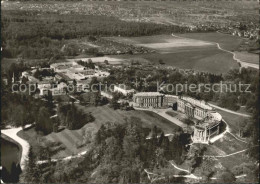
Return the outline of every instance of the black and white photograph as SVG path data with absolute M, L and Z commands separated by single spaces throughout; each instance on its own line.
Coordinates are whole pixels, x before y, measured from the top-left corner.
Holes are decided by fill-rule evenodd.
M 242 184 L 259 182 L 259 67 L 260 39 L 259 0 L 1 0 L 1 165 L 1 183 L 84 184 L 115 184 L 216 183 L 233 183 Z

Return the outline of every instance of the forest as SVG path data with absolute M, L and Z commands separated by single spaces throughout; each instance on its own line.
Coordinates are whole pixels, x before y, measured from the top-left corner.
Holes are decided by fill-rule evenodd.
M 88 154 L 84 157 L 75 159 L 71 162 L 48 163 L 45 165 L 35 165 L 37 157 L 31 153 L 26 171 L 22 173 L 21 182 L 29 181 L 33 182 L 70 183 L 68 182 L 77 183 L 145 183 L 149 182 L 144 169 L 152 170 L 156 170 L 160 168 L 166 168 L 169 164 L 168 160 L 174 160 L 178 163 L 182 162 L 187 151 L 185 145 L 189 141 L 188 136 L 181 132 L 177 132 L 175 136 L 170 140 L 165 136 L 159 128 L 155 127 L 152 130 L 141 126 L 141 120 L 132 116 L 131 118 L 124 120 L 128 123 L 119 123 L 107 122 L 101 126 L 89 148 Z M 176 182 L 181 181 L 182 179 L 170 177 L 165 181 Z M 145 139 L 151 133 L 151 139 Z M 155 138 L 160 135 L 159 139 Z M 38 172 L 40 170 L 43 172 Z
M 154 23 L 132 22 L 126 22 L 113 17 L 100 16 L 94 15 L 89 15 L 69 14 L 61 15 L 57 13 L 29 11 L 25 11 L 21 10 L 17 11 L 7 10 L 3 10 L 1 22 L 2 26 L 2 46 L 3 48 L 2 57 L 7 57 L 11 58 L 19 56 L 25 58 L 58 58 L 65 54 L 60 51 L 65 42 L 65 40 L 85 37 L 88 36 L 139 36 L 177 32 L 184 32 L 185 28 L 175 25 L 159 25 Z

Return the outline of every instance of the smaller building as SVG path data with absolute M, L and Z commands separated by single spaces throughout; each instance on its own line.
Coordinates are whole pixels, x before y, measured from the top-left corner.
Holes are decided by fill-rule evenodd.
M 58 84 L 57 85 L 55 88 L 50 89 L 50 91 L 51 91 L 53 96 L 62 95 L 66 95 L 67 94 L 67 90 L 66 87 L 67 89 L 67 84 L 63 82 L 62 82 Z
M 202 143 L 207 144 L 210 142 L 210 138 L 211 138 L 214 136 L 219 134 L 220 132 L 220 124 L 222 121 L 221 115 L 215 112 L 214 113 L 202 120 L 197 122 L 194 127 L 194 130 L 193 135 L 191 138 L 194 143 Z M 216 119 L 213 114 L 214 114 L 219 117 Z
M 40 90 L 40 94 L 38 95 L 43 96 L 48 95 L 48 92 L 51 88 L 52 87 L 50 82 L 48 81 L 39 81 L 37 84 L 38 89 Z

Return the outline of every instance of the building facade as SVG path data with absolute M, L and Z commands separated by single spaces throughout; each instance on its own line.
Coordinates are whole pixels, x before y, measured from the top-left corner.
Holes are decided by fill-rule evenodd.
M 179 96 L 177 100 L 177 110 L 183 113 L 192 118 L 194 118 L 200 120 L 204 119 L 208 114 L 208 112 L 213 110 L 214 109 L 210 106 L 204 101 L 200 101 L 190 97 L 183 96 Z
M 133 95 L 133 100 L 136 107 L 147 108 L 159 108 L 163 107 L 163 103 L 164 95 L 158 92 L 140 92 L 142 93 L 137 93 Z
M 220 125 L 222 121 L 222 116 L 218 113 L 210 106 L 204 101 L 200 101 L 190 97 L 183 96 L 179 96 L 177 100 L 177 110 L 185 114 L 189 117 L 198 120 L 195 125 L 194 127 L 194 131 L 192 137 L 191 137 L 194 143 L 203 143 L 208 144 L 210 140 L 214 135 L 218 135 L 220 132 Z
M 202 143 L 207 144 L 210 142 L 210 138 L 211 138 L 214 136 L 219 134 L 220 132 L 220 127 L 221 119 L 220 121 L 216 120 L 211 117 L 207 117 L 201 121 L 197 122 L 195 125 L 193 134 L 191 138 L 194 143 Z
M 149 108 L 163 108 L 172 107 L 175 102 L 176 104 L 176 100 L 177 96 L 171 95 L 166 95 L 159 92 L 140 92 L 142 93 L 137 93 L 133 95 L 133 100 L 135 104 L 136 107 Z

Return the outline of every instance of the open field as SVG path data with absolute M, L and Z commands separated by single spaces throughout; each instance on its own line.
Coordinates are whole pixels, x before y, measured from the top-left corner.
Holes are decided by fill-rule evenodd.
M 237 58 L 240 59 L 240 60 L 248 63 L 259 64 L 259 54 L 255 54 L 246 52 L 235 52 Z
M 192 69 L 200 71 L 215 73 L 225 73 L 232 69 L 239 68 L 238 64 L 233 58 L 232 54 L 219 50 L 214 42 L 217 42 L 226 49 L 230 50 L 234 50 L 239 47 L 240 43 L 242 43 L 243 39 L 236 37 L 228 35 L 214 32 L 216 33 L 193 33 L 177 34 L 177 36 L 167 35 L 148 36 L 138 37 L 106 37 L 109 39 L 119 42 L 123 42 L 127 44 L 132 44 L 137 46 L 141 46 L 151 48 L 157 51 L 157 53 L 144 54 L 139 56 L 158 65 L 158 60 L 162 60 L 165 64 L 173 66 L 184 69 Z
M 217 74 L 224 73 L 228 72 L 231 69 L 239 68 L 239 65 L 232 59 L 231 55 L 227 53 L 223 53 L 215 49 L 205 48 L 206 49 L 187 50 L 180 52 L 176 53 L 156 54 L 148 54 L 143 56 L 144 58 L 153 62 L 154 63 L 158 64 L 158 60 L 162 60 L 165 64 L 184 69 L 195 69 L 193 70 L 208 72 Z
M 88 145 L 93 139 L 95 133 L 102 124 L 109 121 L 112 122 L 125 123 L 125 118 L 128 118 L 132 116 L 140 118 L 144 124 L 142 126 L 152 128 L 155 126 L 159 127 L 166 133 L 172 133 L 179 128 L 178 126 L 156 114 L 152 112 L 146 111 L 130 111 L 114 110 L 106 106 L 90 107 L 86 107 L 78 105 L 78 107 L 86 112 L 91 112 L 95 118 L 94 122 L 86 124 L 85 126 L 78 130 L 71 130 L 65 129 L 60 132 L 56 133 L 52 133 L 48 135 L 44 136 L 37 135 L 34 128 L 24 131 L 19 132 L 19 136 L 27 140 L 31 144 L 29 145 L 35 146 L 41 142 L 46 142 L 46 141 L 62 143 L 60 144 L 65 148 L 56 154 L 52 158 L 61 158 L 75 154 L 83 151 L 88 149 Z
M 185 38 L 193 39 L 197 40 L 201 40 L 207 42 L 219 43 L 222 48 L 230 51 L 237 50 L 240 44 L 244 43 L 246 40 L 240 37 L 234 36 L 227 34 L 215 32 L 210 32 L 212 33 L 194 33 L 174 34 L 177 36 Z
M 219 109 L 217 109 L 217 113 L 218 111 L 222 116 L 223 119 L 227 122 L 230 127 L 232 133 L 237 134 L 239 131 L 239 125 L 238 127 L 239 122 L 243 121 L 248 119 L 248 118 L 241 116 L 237 115 L 224 111 L 223 111 Z
M 109 122 L 107 121 L 113 122 L 124 123 L 124 119 L 132 116 L 135 117 L 140 118 L 143 123 L 145 123 L 142 125 L 146 127 L 153 128 L 156 124 L 156 126 L 161 128 L 165 133 L 172 133 L 176 128 L 177 130 L 178 126 L 169 121 L 154 113 L 149 111 L 139 111 L 135 110 L 131 111 L 113 110 L 107 106 L 89 107 L 79 106 L 79 108 L 80 108 L 86 112 L 91 112 L 95 118 L 94 122 L 98 127 L 105 122 Z
M 193 47 L 198 46 L 203 46 L 214 45 L 211 43 L 205 42 L 205 41 L 189 39 L 174 37 L 171 35 L 155 35 L 157 36 L 152 36 L 134 37 L 130 37 L 132 38 L 126 37 L 107 37 L 107 39 L 108 39 L 123 43 L 132 44 L 139 46 L 141 46 L 156 49 L 172 48 L 177 47 L 185 47 L 189 46 Z
M 214 143 L 214 145 L 218 147 L 218 148 L 222 150 L 227 154 L 229 154 L 246 149 L 248 145 L 245 143 L 236 139 L 231 135 L 228 132 L 224 137 Z

